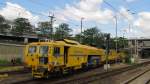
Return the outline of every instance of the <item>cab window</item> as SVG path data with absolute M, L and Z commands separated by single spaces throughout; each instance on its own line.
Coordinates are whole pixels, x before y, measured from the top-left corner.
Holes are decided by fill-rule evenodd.
M 36 46 L 29 46 L 28 53 L 32 54 L 36 53 Z
M 40 46 L 40 51 L 39 49 L 40 54 L 48 54 L 48 50 L 50 48 L 47 46 Z
M 58 47 L 54 47 L 54 50 L 53 55 L 56 56 L 60 56 L 60 48 Z

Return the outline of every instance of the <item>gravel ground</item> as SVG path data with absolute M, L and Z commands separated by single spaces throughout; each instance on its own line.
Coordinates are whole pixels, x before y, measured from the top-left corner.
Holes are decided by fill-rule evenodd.
M 0 72 L 12 71 L 16 71 L 22 69 L 24 69 L 24 66 L 4 66 L 0 67 Z
M 147 67 L 141 67 L 133 70 L 127 71 L 129 72 L 124 72 L 124 73 L 113 76 L 107 78 L 102 80 L 98 80 L 90 83 L 88 84 L 124 84 L 125 80 L 126 82 L 127 80 L 132 78 L 133 77 L 138 75 L 139 74 L 144 72 L 145 70 L 150 69 L 150 66 L 145 66 Z M 138 79 L 131 83 L 129 84 L 146 84 L 144 83 L 145 81 L 150 79 L 150 72 L 148 73 L 144 75 L 146 76 L 142 76 L 144 77 L 138 78 Z
M 0 84 L 10 84 L 24 80 L 27 80 L 32 78 L 30 73 L 25 73 L 23 74 L 16 75 L 10 76 L 9 76 L 6 78 L 1 78 L 0 80 Z
M 34 80 L 30 82 L 26 82 L 28 83 L 25 82 L 19 83 L 17 84 L 52 84 L 62 81 L 64 81 L 64 79 L 67 80 L 75 78 L 88 76 L 92 74 L 96 74 L 105 72 L 104 68 L 102 67 L 94 69 L 88 71 L 75 74 L 67 76 L 66 76 L 63 78 L 46 79 L 43 80 L 43 79 Z M 146 68 L 148 67 L 143 67 L 145 68 L 140 68 L 132 70 L 128 72 L 123 73 L 112 77 L 108 77 L 107 79 L 100 80 L 89 83 L 90 84 L 122 84 L 120 83 L 130 78 L 131 77 L 140 73 Z M 28 80 L 32 79 L 31 73 L 27 73 L 29 74 L 21 74 L 17 75 L 9 76 L 3 79 L 0 79 L 0 84 L 10 84 L 21 81 Z M 109 70 L 110 70 L 126 67 L 130 65 L 125 64 L 121 63 L 119 64 L 113 64 L 111 65 Z M 136 84 L 142 84 L 140 83 L 133 83 Z M 87 80 L 82 80 L 85 81 Z M 150 66 L 149 67 L 150 69 Z
M 150 79 L 150 71 L 147 72 L 138 78 L 133 81 L 134 82 L 128 83 L 131 84 L 147 84 L 147 80 L 148 82 Z M 150 83 L 149 82 L 149 84 L 150 84 Z
M 69 75 L 59 78 L 53 78 L 55 79 L 51 78 L 53 79 L 44 80 L 38 79 L 40 80 L 35 80 L 28 82 L 22 82 L 22 84 L 53 84 L 63 81 L 72 79 L 80 77 L 90 76 L 92 74 L 96 74 L 105 72 L 106 71 L 102 68 L 104 67 L 100 67 L 100 68 L 93 69 L 85 72 L 81 72 L 80 74 L 80 72 L 76 74 L 71 75 L 67 76 Z M 109 70 L 121 68 L 128 66 L 128 65 L 121 63 L 119 64 L 112 64 Z M 16 83 L 19 84 L 21 83 Z

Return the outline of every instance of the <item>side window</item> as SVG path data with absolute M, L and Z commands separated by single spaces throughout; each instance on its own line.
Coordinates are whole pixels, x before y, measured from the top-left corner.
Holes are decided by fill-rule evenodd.
M 40 46 L 40 54 L 48 54 L 48 51 L 49 47 L 47 46 Z
M 56 56 L 60 56 L 60 47 L 54 47 L 53 55 Z
M 28 53 L 32 54 L 36 53 L 36 46 L 29 46 L 28 51 Z

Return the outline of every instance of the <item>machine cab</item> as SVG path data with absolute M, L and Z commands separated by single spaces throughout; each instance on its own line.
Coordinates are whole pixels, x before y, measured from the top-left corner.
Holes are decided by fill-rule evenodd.
M 47 45 L 39 45 L 39 65 L 47 65 L 49 60 L 48 58 L 51 54 L 51 47 Z
M 38 49 L 38 47 L 35 43 L 34 45 L 27 45 L 25 50 L 25 54 L 24 61 L 26 65 L 26 67 L 32 68 L 31 67 L 36 65 L 37 63 L 36 64 L 37 59 L 36 59 L 38 55 L 38 51 L 37 53 Z

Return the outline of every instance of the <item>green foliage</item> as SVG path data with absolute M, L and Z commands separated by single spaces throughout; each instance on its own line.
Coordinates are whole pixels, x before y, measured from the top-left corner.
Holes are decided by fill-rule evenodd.
M 80 41 L 80 39 L 84 37 L 81 37 L 81 33 L 77 34 L 76 34 L 74 38 L 74 40 L 78 41 L 79 43 Z M 82 41 L 82 43 L 83 43 L 83 42 Z
M 52 36 L 54 37 L 54 40 L 67 39 L 65 38 L 70 39 L 72 39 L 82 43 L 83 44 L 94 46 L 100 48 L 104 48 L 105 50 L 106 43 L 105 39 L 107 34 L 100 31 L 97 27 L 93 27 L 86 30 L 82 32 L 82 35 L 81 33 L 77 34 L 73 37 L 72 36 L 71 34 L 70 34 L 72 30 L 71 29 L 67 23 L 63 23 L 59 25 L 59 26 L 55 28 L 56 30 L 54 34 L 51 33 L 52 30 L 50 28 L 50 24 L 47 20 L 46 22 L 39 22 L 39 25 L 40 33 L 37 35 L 49 37 Z M 22 18 L 18 18 L 14 20 L 13 26 L 12 31 L 11 29 L 12 34 L 16 35 L 20 35 L 33 33 L 32 25 L 30 23 L 28 19 Z M 0 15 L 0 33 L 5 33 L 10 27 L 7 23 L 4 17 Z M 120 37 L 118 39 L 117 37 L 118 49 L 120 49 L 126 47 L 128 45 L 127 40 L 126 38 Z M 115 49 L 116 47 L 116 38 L 110 38 L 110 49 Z
M 117 43 L 118 49 L 127 47 L 128 44 L 127 39 L 122 37 L 118 37 L 117 40 L 116 39 L 117 38 L 111 38 L 110 41 L 110 47 L 111 49 L 115 49 L 116 47 L 116 41 L 118 42 Z
M 100 31 L 97 27 L 93 27 L 88 29 L 81 33 L 75 35 L 75 37 L 71 37 L 73 36 L 69 33 L 73 30 L 70 29 L 68 24 L 67 23 L 64 23 L 60 24 L 57 28 L 56 26 L 56 30 L 54 34 L 53 35 L 53 36 L 55 40 L 66 39 L 66 38 L 69 39 L 73 39 L 79 42 L 81 41 L 82 45 L 83 44 L 94 46 L 99 48 L 103 48 L 105 49 L 106 44 L 105 39 L 107 34 Z M 30 23 L 27 19 L 23 18 L 17 18 L 16 20 L 15 18 L 14 24 L 14 28 L 13 26 L 12 32 L 13 34 L 22 35 L 24 33 L 28 33 L 32 32 L 32 27 Z M 40 34 L 38 35 L 47 36 L 45 37 L 50 37 L 50 31 L 51 33 L 50 26 L 49 22 L 40 22 L 39 25 L 40 30 Z M 118 49 L 123 48 L 128 44 L 127 41 L 128 40 L 122 37 L 119 37 L 118 39 L 117 37 Z M 110 38 L 110 49 L 115 49 L 116 47 L 116 38 Z M 1 19 L 0 22 L 4 20 L 2 19 Z
M 86 30 L 82 33 L 82 37 L 81 34 L 77 34 L 75 37 L 76 40 L 79 41 L 80 41 L 81 38 L 81 43 L 84 44 L 94 46 L 101 48 L 104 48 L 104 45 L 105 33 L 103 33 L 99 30 L 98 29 L 97 27 L 92 27 L 94 28 L 90 28 Z
M 75 40 L 80 42 L 81 39 L 81 43 L 84 44 L 94 46 L 96 47 L 105 49 L 106 45 L 106 39 L 105 41 L 107 33 L 104 33 L 100 31 L 97 27 L 94 27 L 90 28 L 86 30 L 84 32 L 83 31 L 81 36 L 81 33 L 75 35 Z M 126 44 L 126 47 L 128 45 L 127 40 L 126 38 L 120 37 L 117 39 L 118 45 L 118 49 L 124 48 Z M 110 49 L 116 49 L 116 38 L 110 38 L 110 43 L 109 41 L 110 47 Z
M 102 43 L 102 39 L 101 40 L 102 35 L 100 31 L 95 27 L 88 29 L 83 32 L 83 36 L 81 37 L 83 37 L 82 42 L 85 44 L 98 46 L 96 47 L 100 46 L 99 47 L 103 45 L 97 45 Z M 99 41 L 100 39 L 101 41 Z M 101 43 L 98 43 L 99 42 Z
M 56 28 L 55 36 L 54 34 L 55 40 L 56 40 L 68 38 L 70 38 L 72 35 L 69 33 L 73 30 L 70 29 L 68 24 L 64 23 L 63 23 L 59 25 L 60 26 Z
M 17 64 L 21 64 L 22 62 L 21 58 L 16 58 L 16 62 Z
M 11 32 L 13 33 L 11 34 L 19 35 L 28 34 L 32 33 L 33 29 L 32 31 L 32 26 L 29 21 L 28 19 L 24 18 L 18 18 L 14 20 L 14 24 L 13 28 Z
M 10 29 L 10 25 L 8 24 L 7 23 L 4 17 L 0 15 L 0 33 L 5 34 L 6 34 L 9 29 Z
M 126 38 L 120 37 L 118 39 L 118 44 L 119 48 L 125 48 L 128 44 L 128 42 Z
M 1 23 L 5 22 L 5 18 L 1 15 L 0 16 L 0 23 Z
M 39 22 L 38 25 L 39 23 L 38 27 L 40 31 L 41 32 L 37 35 L 41 36 L 44 36 L 49 37 L 51 29 L 50 31 L 50 24 L 47 20 L 46 22 Z
M 0 60 L 0 64 L 3 64 L 1 65 L 6 64 L 10 64 L 10 62 L 5 60 Z

